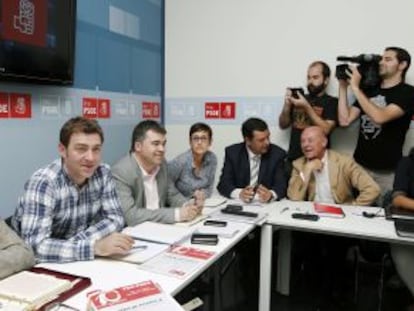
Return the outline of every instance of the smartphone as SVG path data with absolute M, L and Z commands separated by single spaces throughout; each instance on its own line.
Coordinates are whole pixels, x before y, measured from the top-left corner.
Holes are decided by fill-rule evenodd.
M 204 223 L 205 226 L 210 226 L 223 227 L 227 226 L 227 222 L 226 221 L 210 220 L 206 220 Z
M 225 209 L 229 211 L 241 211 L 242 209 L 242 205 L 231 204 L 227 204 L 229 205 L 226 205 Z
M 304 89 L 300 87 L 295 87 L 297 88 L 288 88 L 291 90 L 292 96 L 293 98 L 297 99 L 299 98 L 298 93 L 300 93 L 303 97 L 305 94 Z
M 213 245 L 217 245 L 218 241 L 218 235 L 216 234 L 205 234 L 193 233 L 191 237 L 191 244 L 198 244 Z

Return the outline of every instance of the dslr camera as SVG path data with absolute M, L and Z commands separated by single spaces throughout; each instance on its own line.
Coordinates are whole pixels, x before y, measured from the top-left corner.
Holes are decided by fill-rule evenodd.
M 361 75 L 361 79 L 360 86 L 362 90 L 368 90 L 375 89 L 379 87 L 381 82 L 381 78 L 379 75 L 379 63 L 381 59 L 381 55 L 375 54 L 359 54 L 361 55 L 351 57 L 345 56 L 338 56 L 337 61 L 356 63 L 360 65 L 356 66 L 358 70 Z M 343 80 L 348 80 L 348 76 L 346 72 L 350 71 L 349 67 L 347 63 L 343 63 L 336 66 L 336 78 Z

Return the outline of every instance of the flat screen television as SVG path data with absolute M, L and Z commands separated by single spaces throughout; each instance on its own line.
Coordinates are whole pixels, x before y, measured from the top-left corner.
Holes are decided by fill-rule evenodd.
M 31 82 L 42 84 L 73 85 L 74 69 L 74 52 L 76 25 L 76 0 L 0 0 L 0 81 Z

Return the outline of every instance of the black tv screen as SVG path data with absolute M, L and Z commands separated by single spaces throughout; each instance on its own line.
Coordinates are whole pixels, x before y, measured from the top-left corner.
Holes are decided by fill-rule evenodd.
M 73 84 L 74 68 L 74 45 L 76 26 L 76 0 L 0 0 L 0 81 L 29 82 L 48 84 L 69 85 Z

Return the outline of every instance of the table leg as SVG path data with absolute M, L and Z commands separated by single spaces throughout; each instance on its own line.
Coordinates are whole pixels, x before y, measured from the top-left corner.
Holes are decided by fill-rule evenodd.
M 288 296 L 290 292 L 290 281 L 291 259 L 291 230 L 279 230 L 278 252 L 277 275 L 277 291 L 282 294 Z
M 261 235 L 260 258 L 260 272 L 259 295 L 259 311 L 270 311 L 271 299 L 271 292 L 272 258 L 272 247 L 273 229 L 272 225 L 267 224 L 263 224 L 261 228 Z

